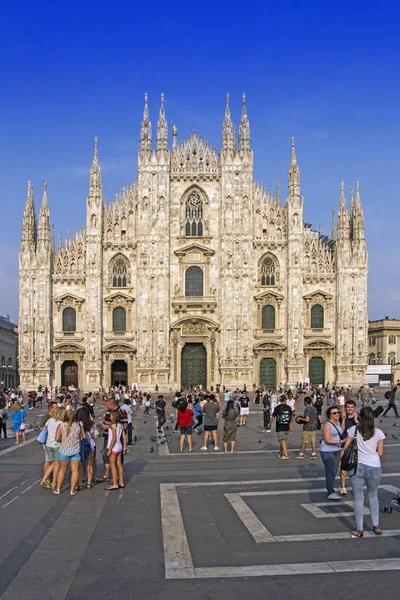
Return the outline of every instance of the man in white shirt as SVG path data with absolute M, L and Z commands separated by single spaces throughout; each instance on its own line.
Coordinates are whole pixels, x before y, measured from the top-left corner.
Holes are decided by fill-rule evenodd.
M 126 411 L 128 420 L 127 431 L 127 445 L 132 445 L 133 428 L 132 421 L 132 416 L 133 412 L 131 406 L 131 401 L 128 399 L 124 398 L 124 403 L 120 406 L 121 409 Z

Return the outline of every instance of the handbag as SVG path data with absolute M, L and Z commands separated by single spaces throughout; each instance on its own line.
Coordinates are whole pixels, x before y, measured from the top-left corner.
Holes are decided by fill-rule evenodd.
M 25 431 L 26 427 L 26 426 L 25 422 L 21 422 L 19 430 L 21 431 Z
M 354 437 L 351 442 L 347 447 L 342 456 L 341 461 L 341 470 L 349 472 L 350 470 L 352 475 L 357 472 L 358 460 L 358 454 L 357 431 L 357 426 L 356 428 Z
M 45 445 L 47 440 L 48 434 L 48 428 L 46 424 L 45 426 L 40 433 L 37 438 L 37 442 L 43 445 L 44 443 Z

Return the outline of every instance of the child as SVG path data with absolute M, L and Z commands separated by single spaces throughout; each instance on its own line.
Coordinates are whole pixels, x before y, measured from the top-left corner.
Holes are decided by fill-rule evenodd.
M 111 412 L 111 425 L 109 429 L 107 446 L 108 450 L 107 455 L 110 460 L 110 465 L 112 476 L 112 485 L 105 488 L 105 490 L 115 490 L 119 488 L 124 488 L 123 475 L 123 468 L 121 460 L 121 454 L 122 452 L 126 453 L 126 436 L 120 421 L 119 412 L 116 410 Z

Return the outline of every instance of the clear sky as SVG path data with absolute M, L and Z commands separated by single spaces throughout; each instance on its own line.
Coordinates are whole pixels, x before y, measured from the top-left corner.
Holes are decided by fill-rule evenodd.
M 330 236 L 332 211 L 339 207 L 340 179 L 344 179 L 348 201 L 350 186 L 359 179 L 369 254 L 369 318 L 400 317 L 400 298 L 398 241 L 400 186 L 399 64 L 400 52 L 398 29 L 400 9 L 396 3 L 340 2 L 272 3 L 262 2 L 216 2 L 212 3 L 164 2 L 63 2 L 8 2 L 2 4 L 0 23 L 1 77 L 0 112 L 0 190 L 2 223 L 0 277 L 1 300 L 0 312 L 17 320 L 18 254 L 28 178 L 34 185 L 37 211 L 40 207 L 43 178 L 48 180 L 49 205 L 58 240 L 60 230 L 73 232 L 85 223 L 85 206 L 94 135 L 98 135 L 104 190 L 108 199 L 136 177 L 138 140 L 144 93 L 148 91 L 153 128 L 157 120 L 160 93 L 164 91 L 168 122 L 176 122 L 180 139 L 195 129 L 219 148 L 226 91 L 230 92 L 233 118 L 239 122 L 241 93 L 246 91 L 255 163 L 255 177 L 272 190 L 280 178 L 282 195 L 286 188 L 291 136 L 295 135 L 306 221 Z

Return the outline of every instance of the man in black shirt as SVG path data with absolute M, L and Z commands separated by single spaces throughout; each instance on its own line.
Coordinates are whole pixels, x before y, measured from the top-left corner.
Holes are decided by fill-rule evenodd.
M 158 421 L 157 428 L 158 432 L 162 433 L 162 426 L 165 424 L 166 420 L 166 403 L 163 398 L 163 395 L 159 395 L 157 400 L 155 404 L 155 413 L 158 419 Z
M 240 399 L 240 420 L 239 425 L 246 425 L 247 416 L 249 413 L 249 399 L 245 390 L 243 394 Z
M 343 441 L 348 436 L 347 432 L 352 426 L 357 426 L 359 419 L 359 417 L 355 409 L 356 404 L 354 400 L 351 399 L 346 401 L 341 417 L 340 424 L 343 431 L 342 437 Z M 347 495 L 346 485 L 347 471 L 341 470 L 340 475 L 341 486 L 340 491 L 340 495 Z
M 289 433 L 292 433 L 293 423 L 293 413 L 291 407 L 286 404 L 287 397 L 284 394 L 279 397 L 279 403 L 275 408 L 270 421 L 270 427 L 276 417 L 276 427 L 277 437 L 280 444 L 280 450 L 276 457 L 286 460 L 289 459 L 287 448 L 287 440 Z

